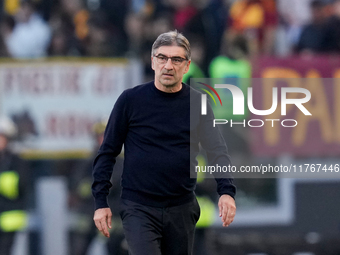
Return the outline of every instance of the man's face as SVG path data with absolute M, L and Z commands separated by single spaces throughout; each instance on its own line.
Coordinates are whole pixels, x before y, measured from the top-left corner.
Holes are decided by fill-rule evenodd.
M 191 61 L 189 60 L 182 61 L 181 63 L 173 63 L 170 58 L 166 63 L 161 64 L 158 58 L 164 58 L 168 57 L 186 59 L 185 51 L 182 47 L 178 46 L 160 46 L 156 51 L 155 56 L 152 56 L 152 68 L 155 72 L 155 81 L 156 87 L 165 87 L 169 88 L 179 86 L 182 81 L 183 75 L 188 72 Z

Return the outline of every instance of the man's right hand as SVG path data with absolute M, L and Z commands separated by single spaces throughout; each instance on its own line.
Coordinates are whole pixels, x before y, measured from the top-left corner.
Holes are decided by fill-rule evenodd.
M 111 208 L 100 208 L 95 211 L 93 221 L 94 219 L 95 224 L 98 229 L 104 236 L 109 237 L 110 237 L 110 232 L 109 234 L 108 228 L 112 229 L 112 213 L 110 209 Z

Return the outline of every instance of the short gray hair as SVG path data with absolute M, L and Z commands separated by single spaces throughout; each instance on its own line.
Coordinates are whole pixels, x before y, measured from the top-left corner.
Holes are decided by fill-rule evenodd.
M 181 33 L 180 33 L 176 30 L 172 31 L 170 31 L 159 35 L 155 41 L 152 46 L 152 51 L 151 53 L 153 57 L 155 55 L 155 51 L 162 46 L 177 46 L 182 47 L 185 51 L 186 58 L 189 60 L 191 59 L 191 53 L 190 44 L 187 38 Z

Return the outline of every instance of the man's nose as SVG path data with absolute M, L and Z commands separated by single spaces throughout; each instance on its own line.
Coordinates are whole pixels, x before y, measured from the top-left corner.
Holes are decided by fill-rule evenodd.
M 171 58 L 168 58 L 168 60 L 165 65 L 164 67 L 168 70 L 174 69 L 173 68 L 173 66 Z

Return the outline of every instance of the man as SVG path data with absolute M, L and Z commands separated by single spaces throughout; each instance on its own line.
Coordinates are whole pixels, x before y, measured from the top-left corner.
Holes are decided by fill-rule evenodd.
M 198 107 L 190 107 L 192 98 L 195 103 L 200 102 L 201 94 L 182 83 L 183 75 L 188 71 L 191 60 L 190 46 L 188 40 L 181 34 L 176 31 L 160 34 L 152 46 L 152 68 L 155 73 L 155 80 L 151 82 L 124 91 L 117 101 L 113 109 L 106 129 L 103 143 L 94 162 L 92 191 L 95 199 L 96 208 L 94 219 L 97 228 L 108 238 L 112 213 L 107 202 L 107 196 L 111 186 L 110 179 L 115 159 L 120 154 L 123 143 L 125 158 L 121 184 L 122 188 L 121 199 L 119 210 L 130 254 L 135 255 L 177 255 L 192 254 L 193 236 L 196 223 L 199 217 L 200 211 L 194 192 L 196 179 L 190 177 L 190 169 L 194 168 L 200 143 L 207 153 L 208 157 L 212 164 L 226 165 L 230 164 L 226 146 L 218 129 L 210 130 L 208 136 L 203 135 L 213 126 L 207 123 L 213 116 L 212 110 L 208 106 L 208 115 L 200 117 Z M 236 208 L 234 199 L 235 187 L 232 183 L 232 179 L 220 179 L 216 179 L 218 192 L 220 196 L 218 205 L 223 226 L 227 226 L 233 221 Z M 195 116 L 192 122 L 190 116 Z

